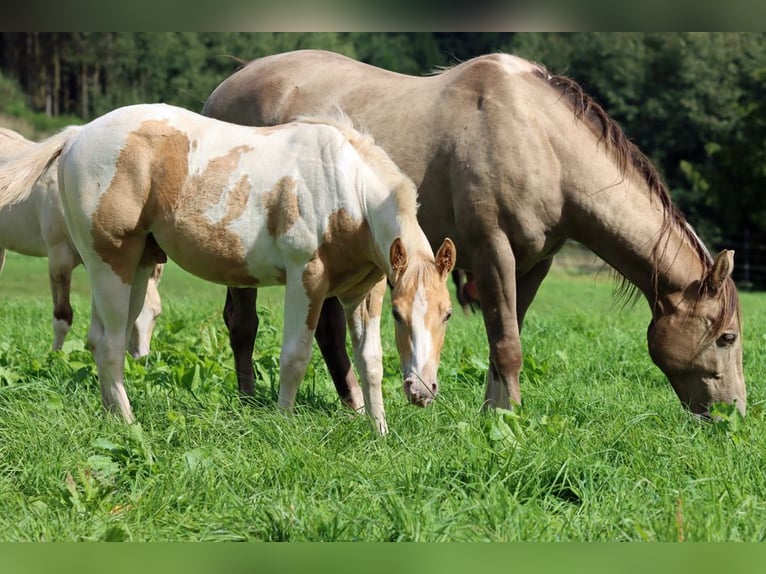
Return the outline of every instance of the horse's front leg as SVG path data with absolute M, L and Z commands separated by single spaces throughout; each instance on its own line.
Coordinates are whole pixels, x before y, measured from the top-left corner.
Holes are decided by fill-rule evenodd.
M 252 360 L 254 345 L 259 323 L 256 309 L 257 289 L 251 288 L 228 288 L 223 313 L 223 318 L 229 332 L 229 341 L 234 356 L 235 368 L 240 396 L 245 398 L 254 396 L 254 370 Z
M 321 270 L 316 270 L 310 262 L 306 269 L 294 270 L 288 269 L 285 290 L 283 341 L 280 357 L 280 382 L 278 406 L 287 411 L 292 410 L 300 383 L 305 375 L 312 350 L 312 344 L 322 304 L 326 294 L 326 282 Z
M 337 392 L 343 404 L 356 411 L 361 411 L 364 407 L 362 392 L 348 356 L 345 345 L 346 333 L 346 324 L 343 307 L 335 296 L 325 300 L 323 304 L 315 335 L 316 340 L 324 359 Z
M 507 408 L 521 404 L 519 377 L 522 364 L 522 356 L 517 309 L 517 296 L 515 272 L 515 258 L 507 237 L 504 233 L 498 232 L 481 243 L 483 250 L 474 254 L 474 261 L 481 261 L 480 265 L 473 265 L 474 276 L 479 294 L 490 351 L 490 365 L 487 377 L 484 407 Z
M 374 424 L 376 430 L 382 435 L 387 434 L 388 428 L 386 423 L 382 393 L 382 347 L 380 333 L 380 325 L 383 301 L 387 284 L 385 278 L 374 286 L 368 295 L 359 301 L 343 301 L 352 342 L 354 362 L 361 378 L 365 407 Z

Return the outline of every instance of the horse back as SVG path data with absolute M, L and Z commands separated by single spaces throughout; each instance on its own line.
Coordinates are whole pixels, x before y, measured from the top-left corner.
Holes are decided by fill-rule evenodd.
M 119 275 L 130 276 L 125 245 L 143 245 L 141 238 L 151 234 L 159 250 L 188 271 L 210 281 L 239 286 L 264 285 L 284 282 L 285 261 L 304 261 L 312 258 L 339 211 L 359 223 L 362 214 L 355 184 L 362 161 L 341 129 L 320 123 L 298 123 L 270 128 L 255 128 L 225 123 L 178 108 L 151 105 L 123 107 L 86 125 L 61 156 L 63 192 L 82 242 L 87 242 Z
M 547 151 L 546 105 L 555 105 L 556 94 L 545 88 L 538 75 L 541 69 L 524 59 L 504 54 L 483 55 L 431 76 L 417 77 L 393 73 L 333 53 L 318 51 L 296 51 L 254 60 L 220 84 L 207 100 L 203 114 L 239 123 L 261 126 L 286 121 L 297 115 L 329 112 L 337 108 L 349 116 L 359 128 L 372 134 L 377 142 L 416 184 L 421 207 L 417 218 L 435 248 L 446 235 L 457 239 L 460 264 L 464 264 L 472 235 L 502 223 L 510 234 L 533 236 L 546 226 L 534 217 L 528 217 L 532 229 L 521 229 L 513 213 L 529 213 L 526 204 L 539 203 L 525 193 L 525 189 L 556 188 L 555 164 Z M 550 169 L 537 169 L 540 164 Z M 508 189 L 511 181 L 516 189 Z

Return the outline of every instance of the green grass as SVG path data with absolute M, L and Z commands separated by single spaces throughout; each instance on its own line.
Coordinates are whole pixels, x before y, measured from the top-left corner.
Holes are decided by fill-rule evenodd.
M 82 268 L 74 278 L 75 325 L 63 353 L 48 352 L 52 336 L 45 261 L 9 255 L 0 283 L 0 540 L 357 540 L 380 541 L 647 540 L 670 541 L 764 540 L 766 505 L 763 388 L 766 297 L 743 293 L 746 374 L 749 386 L 749 415 L 744 423 L 735 417 L 704 425 L 683 411 L 665 378 L 647 357 L 645 338 L 648 310 L 643 302 L 619 312 L 612 309 L 610 281 L 554 272 L 543 286 L 527 318 L 524 335 L 523 408 L 514 412 L 480 413 L 488 351 L 481 318 L 456 313 L 448 332 L 440 372 L 442 388 L 438 402 L 427 410 L 408 406 L 401 392 L 391 319 L 384 318 L 384 395 L 391 435 L 375 438 L 365 418 L 352 415 L 340 405 L 317 351 L 301 389 L 295 416 L 285 416 L 275 408 L 281 325 L 281 289 L 262 290 L 258 300 L 262 320 L 255 358 L 260 378 L 256 405 L 240 406 L 226 333 L 220 315 L 225 289 L 195 279 L 170 265 L 160 286 L 164 307 L 147 360 L 126 359 L 128 391 L 140 424 L 128 427 L 102 412 L 93 361 L 83 346 L 89 318 L 88 281 Z

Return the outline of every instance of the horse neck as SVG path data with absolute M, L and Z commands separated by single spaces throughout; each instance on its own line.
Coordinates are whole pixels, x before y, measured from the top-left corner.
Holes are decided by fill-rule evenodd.
M 652 308 L 668 299 L 672 303 L 692 282 L 701 278 L 707 266 L 700 249 L 701 244 L 687 225 L 673 216 L 640 175 L 630 168 L 625 175 L 615 168 L 609 176 L 613 183 L 593 192 L 591 173 L 588 177 L 588 187 L 584 184 L 569 192 L 567 199 L 570 209 L 570 237 L 585 245 L 609 264 L 642 292 Z
M 367 193 L 365 199 L 365 207 L 368 223 L 370 227 L 374 245 L 374 256 L 376 265 L 384 271 L 389 281 L 393 282 L 393 271 L 391 267 L 390 256 L 391 245 L 397 237 L 400 237 L 409 257 L 412 261 L 417 258 L 434 260 L 433 251 L 427 238 L 417 222 L 415 210 L 410 210 L 403 202 L 407 200 L 388 190 L 381 193 Z M 412 186 L 411 194 L 417 193 L 413 185 Z

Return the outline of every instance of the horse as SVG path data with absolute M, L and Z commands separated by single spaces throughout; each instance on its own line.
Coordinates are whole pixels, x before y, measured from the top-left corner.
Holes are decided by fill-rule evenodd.
M 452 273 L 453 282 L 455 286 L 456 296 L 460 305 L 465 315 L 469 315 L 476 312 L 480 305 L 478 294 L 475 281 L 471 273 L 460 269 L 454 269 Z
M 731 277 L 734 251 L 724 249 L 714 258 L 673 203 L 656 168 L 603 109 L 572 79 L 550 73 L 544 66 L 502 52 L 477 57 L 421 78 L 387 71 L 329 51 L 301 50 L 254 59 L 218 85 L 207 99 L 202 113 L 222 120 L 251 125 L 278 124 L 298 114 L 316 114 L 339 108 L 371 134 L 418 187 L 420 224 L 431 242 L 447 234 L 455 240 L 459 268 L 473 272 L 489 345 L 489 363 L 483 407 L 511 408 L 521 403 L 519 376 L 523 361 L 520 338 L 524 317 L 559 248 L 570 238 L 584 244 L 614 268 L 622 286 L 647 300 L 651 316 L 646 338 L 650 357 L 666 376 L 684 407 L 704 417 L 714 402 L 734 403 L 744 416 L 746 409 L 746 388 L 742 364 L 741 315 L 738 294 Z M 252 373 L 251 357 L 256 330 L 253 290 L 230 289 L 225 307 L 237 368 L 245 388 Z M 320 344 L 340 393 L 348 394 L 355 384 L 343 346 L 344 334 L 337 331 L 337 304 L 328 300 L 319 322 L 336 326 Z
M 379 434 L 387 433 L 381 386 L 383 372 L 380 321 L 387 280 L 393 286 L 391 297 L 404 391 L 412 404 L 427 405 L 438 393 L 437 371 L 451 305 L 446 282 L 457 258 L 454 243 L 447 237 L 435 254 L 417 222 L 416 187 L 375 143 L 342 119 L 305 119 L 280 126 L 255 128 L 225 123 L 181 108 L 158 103 L 121 107 L 82 126 L 72 126 L 42 142 L 0 167 L 0 206 L 25 200 L 33 183 L 58 158 L 59 190 L 72 239 L 85 263 L 92 286 L 92 315 L 88 341 L 97 364 L 104 408 L 121 414 L 127 423 L 135 420 L 124 386 L 123 359 L 127 328 L 139 311 L 152 265 L 171 259 L 193 275 L 231 287 L 285 285 L 283 342 L 280 357 L 278 407 L 291 412 L 310 358 L 312 342 L 323 300 L 330 296 L 340 299 L 352 337 L 354 360 L 362 380 L 362 393 L 354 399 L 363 403 Z
M 0 208 L 0 271 L 4 266 L 6 249 L 25 255 L 48 258 L 48 267 L 53 303 L 53 325 L 54 337 L 52 347 L 54 351 L 61 349 L 72 324 L 73 312 L 70 302 L 70 288 L 73 269 L 80 264 L 81 260 L 67 229 L 57 188 L 58 184 L 55 169 L 51 169 L 30 187 L 30 192 L 26 199 L 14 205 Z M 154 268 L 150 278 L 144 305 L 131 332 L 128 352 L 135 358 L 141 358 L 149 353 L 150 342 L 157 318 L 162 313 L 161 302 L 157 286 L 161 278 L 163 267 L 159 265 Z M 0 165 L 6 159 L 31 148 L 35 144 L 13 130 L 0 127 Z

